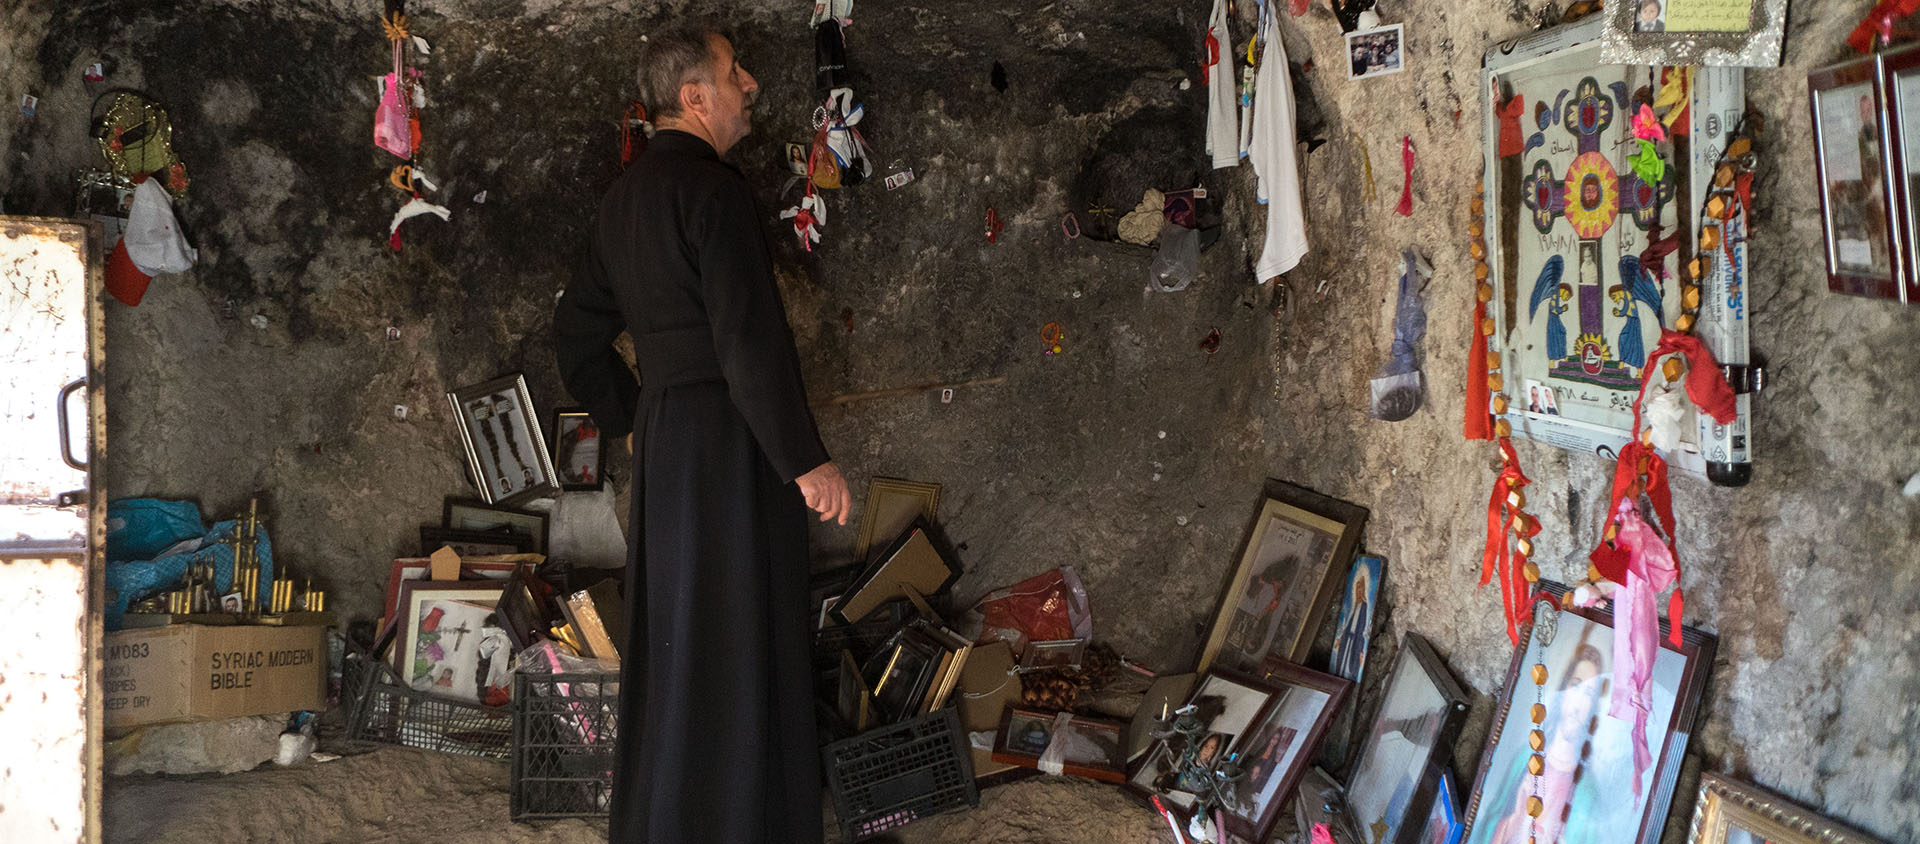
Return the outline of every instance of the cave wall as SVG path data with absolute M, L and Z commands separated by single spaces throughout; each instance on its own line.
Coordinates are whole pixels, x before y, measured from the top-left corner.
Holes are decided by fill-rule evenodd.
M 1480 699 L 1453 761 L 1470 778 L 1509 656 L 1496 595 L 1474 590 L 1494 449 L 1458 437 L 1472 279 L 1463 236 L 1479 167 L 1478 60 L 1488 44 L 1555 21 L 1554 3 L 1385 4 L 1384 19 L 1408 25 L 1408 72 L 1348 83 L 1338 27 L 1323 6 L 1284 24 L 1287 49 L 1329 124 L 1303 169 L 1313 253 L 1288 279 L 1296 306 L 1280 318 L 1250 276 L 1264 222 L 1247 167 L 1199 174 L 1226 226 L 1188 291 L 1149 292 L 1145 250 L 1062 237 L 1060 217 L 1097 186 L 1184 188 L 1198 171 L 1204 95 L 1194 63 L 1207 3 L 861 4 L 848 43 L 879 177 L 897 162 L 918 177 L 899 191 L 873 184 L 831 194 L 825 245 L 803 253 L 773 217 L 792 202 L 780 146 L 810 135 L 812 45 L 800 9 L 745 1 L 698 7 L 725 19 L 763 90 L 754 133 L 733 156 L 760 192 L 791 320 L 815 398 L 930 382 L 1005 376 L 1002 384 L 820 410 L 821 433 L 859 491 L 873 475 L 943 482 L 942 525 L 967 572 L 956 589 L 962 601 L 1057 564 L 1075 564 L 1091 593 L 1098 635 L 1155 667 L 1179 668 L 1197 648 L 1266 476 L 1285 479 L 1371 508 L 1365 545 L 1388 558 L 1379 657 L 1409 629 L 1428 635 Z M 430 40 L 424 161 L 454 219 L 409 221 L 398 254 L 386 246 L 386 223 L 402 197 L 384 184 L 394 160 L 368 142 L 376 76 L 388 60 L 372 2 L 27 3 L 3 15 L 0 179 L 8 213 L 67 214 L 70 171 L 91 164 L 83 67 L 105 55 L 118 63 L 107 85 L 144 88 L 168 106 L 194 185 L 180 212 L 203 256 L 194 272 L 158 279 L 139 308 L 108 305 L 109 494 L 196 498 L 213 514 L 266 494 L 279 558 L 327 586 L 347 617 L 376 615 L 389 559 L 412 552 L 418 525 L 437 521 L 442 497 L 469 493 L 444 391 L 522 370 L 542 411 L 569 402 L 551 364 L 550 311 L 598 195 L 618 172 L 616 118 L 630 97 L 637 39 L 688 4 L 458 0 L 413 3 L 415 31 Z M 1826 294 L 1805 89 L 1806 70 L 1838 59 L 1866 0 L 1815 0 L 1792 9 L 1784 67 L 1748 72 L 1749 102 L 1766 113 L 1753 260 L 1753 344 L 1773 358 L 1772 383 L 1755 410 L 1756 481 L 1737 491 L 1676 479 L 1689 622 L 1721 637 L 1678 810 L 1700 768 L 1728 771 L 1897 840 L 1920 835 L 1920 757 L 1907 730 L 1919 720 L 1920 510 L 1897 489 L 1920 465 L 1920 317 L 1897 306 Z M 1521 442 L 1547 577 L 1581 577 L 1612 467 L 1599 459 Z M 1427 408 L 1400 424 L 1366 419 L 1366 383 L 1387 352 L 1399 251 L 1410 245 L 1432 256 Z M 1401 135 L 1418 145 L 1413 218 L 1395 217 Z M 848 561 L 853 525 L 815 530 L 816 566 Z M 1068 330 L 1064 354 L 1044 354 L 1040 326 L 1056 319 Z M 37 118 L 18 120 L 16 87 L 42 96 Z M 1007 222 L 996 245 L 981 234 L 987 207 Z M 1358 139 L 1369 152 L 1377 194 L 1366 199 Z M 1223 342 L 1211 357 L 1198 344 L 1215 327 Z M 1123 213 L 1138 196 L 1100 196 Z

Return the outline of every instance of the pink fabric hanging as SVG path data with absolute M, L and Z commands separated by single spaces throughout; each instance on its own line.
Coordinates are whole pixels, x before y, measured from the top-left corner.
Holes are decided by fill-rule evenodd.
M 377 110 L 374 128 L 374 140 L 377 146 L 403 159 L 410 159 L 412 155 L 411 133 L 409 128 L 408 109 L 397 74 L 389 73 L 383 79 L 383 94 Z
M 1631 722 L 1634 765 L 1633 790 L 1636 798 L 1642 795 L 1641 779 L 1652 760 L 1647 737 L 1647 726 L 1651 705 L 1651 675 L 1659 649 L 1657 595 L 1676 582 L 1677 564 L 1667 543 L 1641 518 L 1634 500 L 1621 500 L 1615 512 L 1618 529 L 1613 545 L 1625 555 L 1626 578 L 1614 595 L 1614 623 L 1613 656 L 1616 674 L 1611 693 L 1609 716 Z M 1678 628 L 1677 616 L 1672 622 Z

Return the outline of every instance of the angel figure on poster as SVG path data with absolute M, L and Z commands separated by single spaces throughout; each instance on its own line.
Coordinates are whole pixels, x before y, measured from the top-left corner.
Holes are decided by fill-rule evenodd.
M 1625 318 L 1625 323 L 1619 335 L 1618 357 L 1620 361 L 1637 369 L 1645 366 L 1646 356 L 1638 305 L 1643 305 L 1650 309 L 1657 324 L 1664 329 L 1661 292 L 1651 277 L 1643 268 L 1638 256 L 1628 255 L 1621 258 L 1619 267 L 1620 276 L 1624 283 L 1611 286 L 1608 292 L 1609 298 L 1616 306 L 1611 312 L 1614 316 Z
M 1529 321 L 1537 319 L 1541 303 L 1547 303 L 1549 316 L 1546 328 L 1546 344 L 1548 359 L 1555 361 L 1567 358 L 1567 332 L 1561 317 L 1568 311 L 1573 292 L 1572 287 L 1561 282 L 1564 271 L 1564 258 L 1560 255 L 1554 255 L 1547 258 L 1529 296 Z

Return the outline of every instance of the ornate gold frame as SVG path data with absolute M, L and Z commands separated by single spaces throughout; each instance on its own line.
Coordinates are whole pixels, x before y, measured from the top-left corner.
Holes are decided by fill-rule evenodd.
M 1778 844 L 1885 844 L 1879 840 L 1750 785 L 1733 781 L 1712 773 L 1704 773 L 1688 842 L 1692 844 L 1726 844 L 1729 828 L 1736 824 L 1762 840 Z

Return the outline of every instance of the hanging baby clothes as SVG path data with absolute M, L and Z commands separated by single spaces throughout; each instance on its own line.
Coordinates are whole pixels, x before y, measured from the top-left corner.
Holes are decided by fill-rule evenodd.
M 1240 158 L 1238 98 L 1230 33 L 1228 25 L 1227 0 L 1214 0 L 1203 59 L 1203 72 L 1208 89 L 1208 109 L 1206 129 L 1207 148 L 1215 169 L 1237 167 Z
M 1258 177 L 1258 197 L 1267 207 L 1267 228 L 1262 254 L 1256 266 L 1256 279 L 1263 283 L 1294 268 L 1308 250 L 1300 188 L 1292 90 L 1287 60 L 1275 16 L 1263 13 L 1262 27 L 1266 44 L 1259 66 L 1253 121 L 1253 137 L 1249 154 Z

